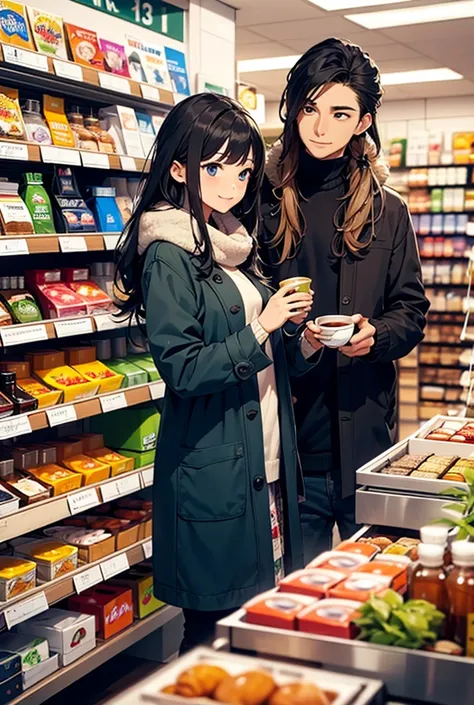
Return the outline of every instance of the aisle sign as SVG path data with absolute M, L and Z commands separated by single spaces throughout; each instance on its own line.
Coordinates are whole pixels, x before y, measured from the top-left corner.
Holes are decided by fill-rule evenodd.
M 46 414 L 48 419 L 49 426 L 52 427 L 72 422 L 77 421 L 77 415 L 76 410 L 74 405 L 60 405 L 46 410 Z
M 73 515 L 87 510 L 100 504 L 96 488 L 90 488 L 70 494 L 67 498 L 70 512 Z
M 0 422 L 0 440 L 4 440 L 16 437 L 17 436 L 33 433 L 28 415 L 24 414 L 18 416 L 5 419 Z
M 99 565 L 90 568 L 73 577 L 73 580 L 76 591 L 79 594 L 85 590 L 103 581 L 101 570 Z
M 0 335 L 2 342 L 5 347 L 8 346 L 40 341 L 47 340 L 48 336 L 46 327 L 43 323 L 37 325 L 11 326 L 0 328 Z
M 93 333 L 92 320 L 90 317 L 84 317 L 82 318 L 58 320 L 54 321 L 54 325 L 57 338 Z
M 28 245 L 27 240 L 23 238 L 7 239 L 3 239 L 3 235 L 0 241 L 0 255 L 28 255 L 29 253 Z M 1 144 L 0 146 L 0 158 L 1 156 Z
M 25 144 L 19 144 L 2 142 L 0 145 L 0 158 L 11 160 L 15 160 L 28 161 L 29 157 L 28 146 Z
M 4 615 L 6 624 L 8 629 L 37 615 L 49 609 L 49 606 L 44 592 L 41 592 L 31 597 L 4 610 Z
M 167 36 L 180 42 L 184 42 L 184 11 L 178 7 L 162 0 L 72 0 L 75 2 L 100 11 L 141 27 Z
M 127 407 L 127 400 L 124 392 L 120 392 L 99 398 L 103 412 L 106 413 Z
M 129 563 L 128 558 L 126 553 L 122 553 L 108 560 L 101 563 L 101 569 L 104 581 L 116 575 L 129 569 Z

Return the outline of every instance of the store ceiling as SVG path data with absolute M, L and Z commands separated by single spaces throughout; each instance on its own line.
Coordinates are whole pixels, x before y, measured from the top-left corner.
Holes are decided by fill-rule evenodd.
M 351 12 L 358 12 L 391 9 L 402 6 L 396 3 L 387 6 L 330 12 L 323 10 L 306 0 L 225 0 L 237 9 L 237 59 L 251 59 L 300 54 L 314 44 L 330 36 L 337 36 L 357 43 L 370 53 L 383 73 L 443 67 L 448 67 L 462 74 L 466 78 L 457 81 L 393 86 L 386 88 L 385 100 L 474 95 L 474 19 L 442 22 L 380 30 L 367 30 L 343 17 Z M 269 101 L 278 100 L 284 87 L 287 70 L 276 70 L 241 74 L 241 81 L 257 86 Z M 432 4 L 447 0 L 413 0 L 403 3 L 402 7 Z

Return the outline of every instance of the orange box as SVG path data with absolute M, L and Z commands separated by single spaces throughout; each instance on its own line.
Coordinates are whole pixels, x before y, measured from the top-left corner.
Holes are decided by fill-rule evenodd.
M 348 541 L 344 541 L 336 547 L 337 551 L 349 552 L 353 554 L 360 554 L 366 556 L 370 559 L 374 558 L 375 555 L 381 551 L 376 545 L 368 543 L 361 543 Z
M 91 485 L 109 478 L 110 476 L 110 466 L 83 454 L 79 454 L 62 461 L 62 464 L 69 469 L 82 475 L 84 485 Z
M 308 569 L 317 568 L 322 568 L 344 572 L 348 574 L 356 570 L 361 566 L 369 562 L 369 558 L 359 553 L 355 554 L 348 552 L 335 550 L 337 551 L 328 551 L 323 553 L 311 562 L 307 567 Z
M 71 441 L 81 441 L 82 445 L 82 452 L 87 455 L 91 453 L 88 452 L 98 449 L 103 448 L 104 444 L 103 435 L 98 433 L 87 433 L 71 437 Z
M 407 565 L 403 562 L 389 562 L 376 560 L 361 567 L 357 570 L 357 574 L 371 575 L 384 577 L 390 581 L 388 586 L 397 591 L 402 593 L 407 589 L 408 579 Z
M 347 578 L 346 573 L 316 568 L 296 571 L 281 581 L 278 589 L 282 592 L 289 592 L 295 594 L 301 594 L 308 595 L 317 599 L 328 597 L 328 590 Z
M 82 483 L 82 476 L 69 470 L 54 464 L 51 464 L 28 470 L 28 473 L 40 480 L 45 484 L 53 488 L 53 496 L 57 496 L 68 492 L 80 488 Z
M 297 617 L 304 610 L 314 605 L 316 601 L 314 598 L 307 595 L 271 591 L 259 596 L 245 605 L 247 622 L 253 624 L 275 628 L 286 629 L 292 630 L 297 628 Z
M 356 601 L 329 598 L 321 601 L 311 606 L 300 612 L 297 621 L 299 631 L 309 633 L 332 637 L 354 639 L 358 632 L 358 628 L 353 624 L 353 620 L 361 615 L 357 612 L 363 604 Z
M 102 584 L 88 590 L 79 595 L 69 599 L 68 606 L 72 610 L 95 616 L 96 624 L 96 634 L 103 639 L 107 639 L 112 637 L 130 626 L 133 622 L 133 615 L 134 611 L 132 590 L 127 588 L 105 584 Z
M 102 463 L 110 465 L 110 476 L 114 477 L 125 472 L 130 471 L 134 469 L 134 458 L 129 458 L 107 448 L 103 447 L 103 445 L 99 448 L 87 451 L 87 456 L 94 458 Z
M 385 590 L 390 586 L 391 578 L 386 576 L 354 572 L 342 582 L 329 590 L 329 597 L 351 600 L 361 602 L 367 601 L 373 594 L 377 594 Z
M 75 456 L 82 454 L 83 450 L 82 440 L 78 438 L 76 439 L 71 439 L 63 441 L 55 441 L 50 443 L 46 443 L 47 446 L 56 447 L 56 458 L 58 463 L 62 463 L 66 460 Z

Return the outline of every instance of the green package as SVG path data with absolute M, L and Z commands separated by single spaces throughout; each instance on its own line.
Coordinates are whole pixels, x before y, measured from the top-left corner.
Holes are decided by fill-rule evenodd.
M 40 309 L 33 296 L 28 291 L 14 290 L 2 291 L 2 298 L 11 316 L 15 323 L 26 324 L 44 320 Z
M 151 355 L 143 354 L 145 355 L 131 355 L 126 358 L 125 359 L 132 364 L 146 371 L 148 377 L 148 381 L 151 382 L 157 381 L 161 379 L 161 377 L 158 371 Z
M 123 449 L 142 452 L 152 450 L 156 447 L 160 419 L 160 415 L 155 406 L 149 405 L 120 410 L 95 417 L 91 419 L 91 431 L 103 434 L 105 446 L 122 451 Z
M 147 451 L 141 452 L 133 451 L 125 449 L 120 449 L 121 454 L 127 457 L 133 458 L 135 462 L 135 469 L 143 468 L 154 464 L 155 456 L 155 449 Z
M 54 217 L 50 199 L 43 185 L 42 173 L 26 173 L 24 176 L 24 183 L 22 187 L 21 196 L 27 207 L 32 219 L 35 234 L 55 234 Z
M 145 370 L 138 367 L 125 359 L 114 359 L 106 361 L 106 366 L 118 374 L 123 375 L 124 379 L 122 383 L 122 388 L 145 384 L 148 382 L 148 375 Z

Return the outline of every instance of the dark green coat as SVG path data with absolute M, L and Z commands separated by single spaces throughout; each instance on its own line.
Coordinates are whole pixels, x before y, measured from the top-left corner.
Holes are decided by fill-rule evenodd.
M 243 303 L 239 291 L 229 276 L 216 264 L 209 278 L 200 280 L 192 256 L 176 245 L 156 241 L 148 248 L 143 277 L 147 330 L 152 356 L 167 386 L 162 415 L 156 460 L 153 492 L 154 590 L 158 598 L 173 605 L 200 610 L 222 610 L 236 608 L 252 597 L 274 585 L 274 574 L 268 492 L 266 483 L 257 373 L 272 364 L 246 323 Z M 280 424 L 282 449 L 281 484 L 287 510 L 285 518 L 285 569 L 289 571 L 302 567 L 302 548 L 298 509 L 298 496 L 302 492 L 287 363 L 288 357 L 292 373 L 300 374 L 310 369 L 293 337 L 285 347 L 280 331 L 271 336 L 280 405 Z M 272 293 L 257 278 L 249 275 L 266 301 Z

